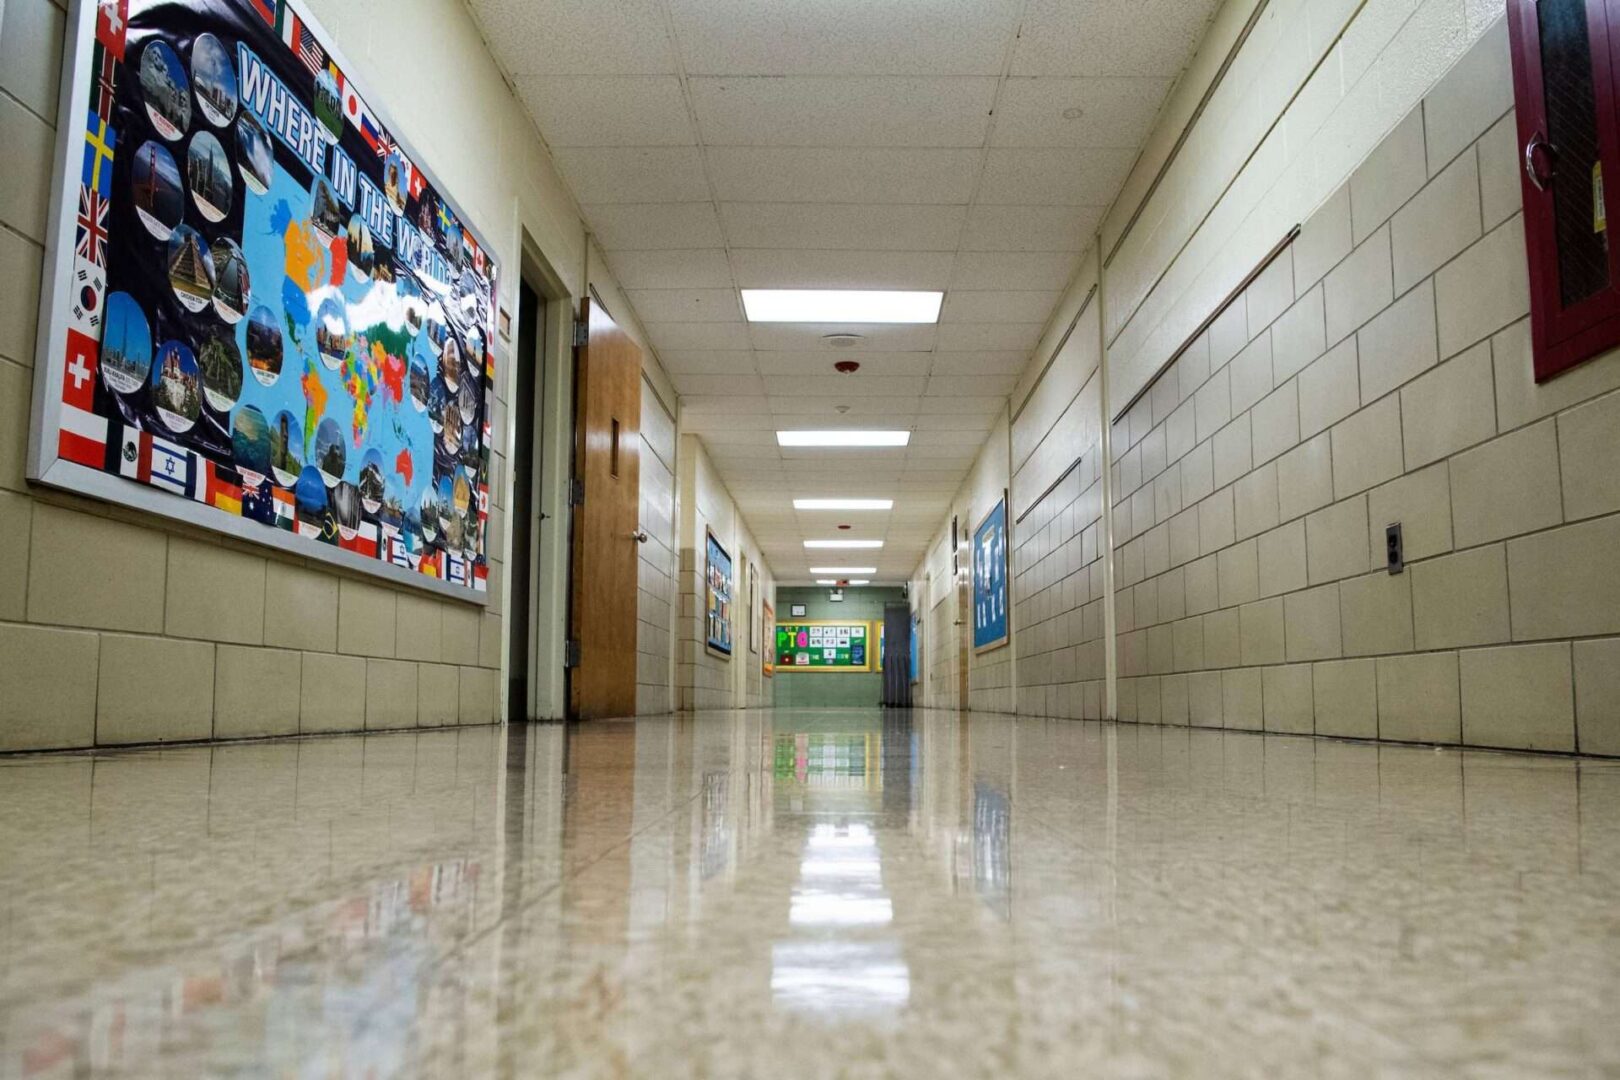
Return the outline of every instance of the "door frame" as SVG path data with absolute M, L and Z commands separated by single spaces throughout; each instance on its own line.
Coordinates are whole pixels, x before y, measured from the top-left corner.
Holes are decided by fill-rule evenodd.
M 531 508 L 538 519 L 530 538 L 529 655 L 528 701 L 521 714 L 532 720 L 564 719 L 566 700 L 563 693 L 563 650 L 566 637 L 566 606 L 569 541 L 566 500 L 567 470 L 570 458 L 572 378 L 571 352 L 573 296 L 532 235 L 523 229 L 519 274 L 540 297 L 542 318 L 537 330 L 535 400 L 530 403 L 534 419 Z M 507 415 L 515 406 L 516 371 L 514 363 L 520 313 L 512 309 L 511 340 L 502 342 L 508 370 L 502 382 L 497 406 Z M 506 668 L 510 651 L 511 622 L 502 617 L 502 716 L 512 713 L 506 696 L 511 674 Z M 502 557 L 511 551 L 512 527 L 504 490 L 510 477 L 502 476 L 500 489 L 503 502 Z M 510 575 L 503 575 L 501 594 L 502 612 L 525 599 L 512 596 Z M 509 456 L 515 444 L 515 430 L 510 423 L 502 427 L 502 453 Z M 514 288 L 509 302 L 515 310 L 519 294 Z

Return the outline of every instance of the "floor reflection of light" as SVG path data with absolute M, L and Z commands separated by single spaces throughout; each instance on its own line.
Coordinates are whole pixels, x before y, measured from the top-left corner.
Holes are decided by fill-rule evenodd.
M 773 946 L 771 988 L 776 1004 L 800 1011 L 828 1014 L 861 1013 L 897 1008 L 908 1001 L 910 988 L 909 969 L 896 942 L 849 943 L 825 941 L 780 942 Z
M 799 880 L 791 894 L 789 921 L 798 936 L 775 944 L 772 951 L 772 994 L 777 1005 L 798 1011 L 825 1014 L 865 1014 L 897 1008 L 909 999 L 910 977 L 898 943 L 873 936 L 874 932 L 893 924 L 893 904 L 883 890 L 880 853 L 873 829 L 868 824 L 823 825 L 815 825 L 806 839 Z
M 790 922 L 795 926 L 882 926 L 891 922 L 893 916 L 892 903 L 885 897 L 864 897 L 833 893 L 795 890 L 790 910 Z

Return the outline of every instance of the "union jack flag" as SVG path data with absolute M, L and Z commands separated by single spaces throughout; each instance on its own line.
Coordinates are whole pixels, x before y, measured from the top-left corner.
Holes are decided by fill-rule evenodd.
M 98 192 L 86 186 L 81 186 L 76 232 L 76 255 L 86 259 L 97 267 L 105 267 L 105 246 L 107 238 L 106 218 L 108 209 L 108 199 Z
M 378 157 L 385 160 L 399 151 L 397 144 L 385 130 L 376 138 L 375 149 Z

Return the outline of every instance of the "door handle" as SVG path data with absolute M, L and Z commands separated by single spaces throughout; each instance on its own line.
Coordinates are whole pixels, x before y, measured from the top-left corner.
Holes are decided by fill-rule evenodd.
M 1526 176 L 1539 191 L 1547 191 L 1547 182 L 1556 177 L 1557 151 L 1542 132 L 1537 131 L 1529 139 L 1524 148 L 1524 165 Z M 1544 151 L 1547 159 L 1547 166 L 1544 170 L 1538 151 Z
M 639 544 L 646 544 L 650 538 L 648 533 L 643 529 L 638 529 L 630 534 L 630 538 Z

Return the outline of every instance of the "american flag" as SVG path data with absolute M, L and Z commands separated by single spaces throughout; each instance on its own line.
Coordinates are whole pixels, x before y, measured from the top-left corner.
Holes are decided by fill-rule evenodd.
M 98 192 L 81 184 L 79 207 L 76 230 L 76 254 L 98 267 L 105 267 L 105 246 L 107 238 L 106 218 L 108 209 L 108 200 Z
M 307 24 L 289 9 L 283 10 L 282 39 L 285 45 L 294 52 L 314 76 L 327 67 L 327 58 L 323 48 L 310 31 Z

